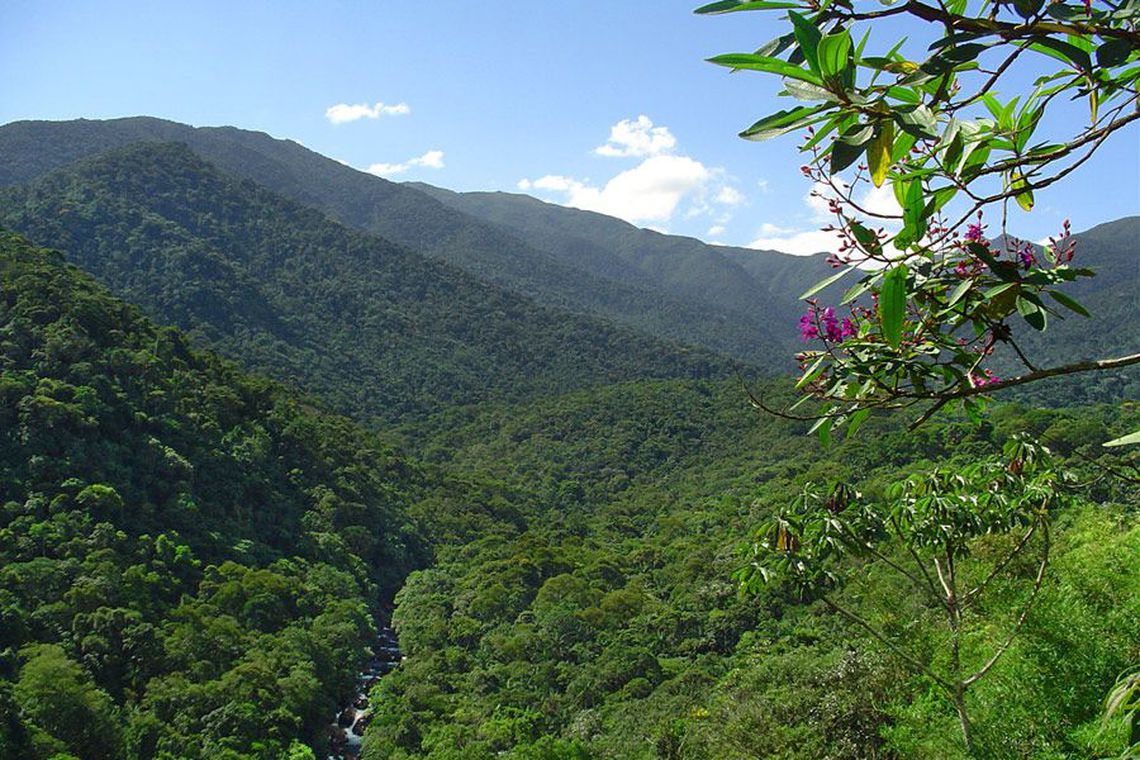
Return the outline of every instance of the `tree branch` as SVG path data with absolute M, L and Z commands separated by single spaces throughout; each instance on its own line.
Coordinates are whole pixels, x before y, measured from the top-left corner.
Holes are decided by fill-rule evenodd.
M 1017 544 L 1002 561 L 995 565 L 985 579 L 963 597 L 962 605 L 964 609 L 971 605 L 976 597 L 981 594 L 988 585 L 1015 556 L 1020 553 L 1037 529 L 1039 525 L 1035 522 Z
M 948 393 L 930 393 L 920 396 L 909 394 L 913 397 L 943 400 L 951 400 L 990 393 L 1023 384 L 1047 378 L 1089 371 L 1095 371 L 1119 368 L 1140 363 L 1140 353 L 1109 359 L 1084 361 L 1035 371 L 981 386 L 965 388 Z
M 861 617 L 837 604 L 830 597 L 823 595 L 822 599 L 830 608 L 846 617 L 864 629 L 901 659 L 908 663 L 911 667 L 927 676 L 952 695 L 954 691 L 954 686 L 933 671 L 914 657 L 893 643 Z
M 1047 524 L 1042 523 L 1044 544 L 1042 550 L 1042 557 L 1031 594 L 1014 627 L 1004 643 L 998 648 L 990 659 L 977 672 L 962 681 L 963 687 L 968 687 L 982 678 L 997 662 L 1008 649 L 1025 621 L 1037 597 L 1042 584 L 1047 565 L 1050 547 L 1050 538 Z

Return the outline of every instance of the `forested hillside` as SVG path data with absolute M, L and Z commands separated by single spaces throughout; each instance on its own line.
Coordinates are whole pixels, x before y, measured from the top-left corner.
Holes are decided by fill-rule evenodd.
M 1119 727 L 1100 733 L 1101 700 L 1119 672 L 1140 655 L 1132 620 L 1140 613 L 1140 573 L 1132 559 L 1140 549 L 1135 486 L 1106 476 L 1122 462 L 1103 453 L 1101 442 L 1136 425 L 1136 410 L 1101 407 L 1048 411 L 1011 406 L 998 407 L 986 425 L 945 419 L 909 434 L 902 418 L 872 417 L 855 438 L 826 453 L 805 436 L 806 425 L 753 416 L 734 383 L 668 381 L 629 384 L 517 406 L 493 406 L 436 420 L 422 454 L 457 477 L 480 486 L 479 530 L 440 550 L 435 566 L 413 574 L 397 598 L 396 625 L 409 660 L 377 689 L 378 714 L 365 741 L 365 758 L 780 758 L 960 757 L 952 712 L 939 692 L 858 627 L 786 584 L 756 596 L 741 596 L 732 574 L 748 560 L 738 552 L 753 527 L 790 502 L 809 481 L 840 482 L 872 495 L 940 460 L 959 468 L 996 455 L 1014 432 L 1029 431 L 1063 455 L 1074 474 L 1074 505 L 1057 513 L 1049 581 L 1015 648 L 980 686 L 972 703 L 984 757 L 1087 757 L 1120 745 Z M 877 569 L 839 592 L 910 648 L 938 660 L 946 641 L 938 609 L 924 606 L 888 573 Z M 991 604 L 972 618 L 968 658 L 979 658 L 1006 634 L 1034 570 L 1025 562 L 1003 581 Z M 462 525 L 464 507 L 442 494 L 417 506 L 426 525 L 439 513 Z M 1008 535 L 981 542 L 965 568 L 981 568 L 1009 546 Z M 787 390 L 764 385 L 756 390 L 776 399 Z
M 797 296 L 830 272 L 821 256 L 805 258 L 741 248 L 708 245 L 697 240 L 643 230 L 611 217 L 543 203 L 531 197 L 504 193 L 457 193 L 417 183 L 398 184 L 355 170 L 293 142 L 231 127 L 199 128 L 147 117 L 100 121 L 18 122 L 0 127 L 0 186 L 22 185 L 84 157 L 139 142 L 178 141 L 230 176 L 246 179 L 355 228 L 369 232 L 554 307 L 597 316 L 670 341 L 699 345 L 747 363 L 794 369 L 785 357 L 798 347 L 796 322 L 803 309 Z M 1133 216 L 1078 235 L 1076 263 L 1104 273 L 1077 288 L 1095 315 L 1090 323 L 1072 318 L 1040 344 L 1050 359 L 1078 350 L 1104 349 L 1103 356 L 1135 347 L 1128 334 L 1117 328 L 1121 315 L 1136 310 L 1134 250 L 1140 219 Z
M 417 188 L 460 211 L 504 227 L 538 249 L 592 273 L 624 282 L 650 283 L 664 293 L 733 312 L 737 323 L 751 326 L 757 319 L 766 323 L 765 334 L 788 355 L 799 345 L 797 323 L 805 308 L 798 296 L 835 271 L 824 262 L 825 256 L 802 257 L 736 247 L 713 246 L 694 239 L 656 233 L 601 214 L 562 207 L 519 194 L 478 192 L 457 193 L 417 183 Z M 1092 269 L 1097 274 L 1072 288 L 1073 296 L 1088 304 L 1093 316 L 1089 320 L 1061 311 L 1046 335 L 1029 335 L 1021 338 L 1042 366 L 1069 358 L 1102 358 L 1136 349 L 1137 340 L 1116 328 L 1140 307 L 1140 269 L 1135 254 L 1140 235 L 1140 217 L 1128 217 L 1076 234 L 1073 265 Z M 836 301 L 843 289 L 838 285 L 817 297 Z
M 793 350 L 796 337 L 795 323 L 803 308 L 797 296 L 831 272 L 823 255 L 803 257 L 768 251 L 710 245 L 699 240 L 642 229 L 621 220 L 597 213 L 563 207 L 520 194 L 479 192 L 457 193 L 417 183 L 417 188 L 457 210 L 508 229 L 539 250 L 587 272 L 622 282 L 648 284 L 663 293 L 703 304 L 707 308 L 731 312 L 734 322 L 755 330 L 764 323 L 770 340 L 775 341 L 786 351 Z
M 0 756 L 36 760 L 309 760 L 326 749 L 329 717 L 358 698 L 353 682 L 389 601 L 406 660 L 373 689 L 366 760 L 719 760 L 723 758 L 964 758 L 953 707 L 937 682 L 896 655 L 894 643 L 936 668 L 959 656 L 975 668 L 1015 629 L 1010 649 L 969 693 L 978 758 L 1079 758 L 1120 754 L 1129 726 L 1101 720 L 1104 696 L 1122 671 L 1140 661 L 1140 535 L 1135 457 L 1100 445 L 1139 426 L 1136 367 L 1027 386 L 1019 404 L 994 404 L 983 419 L 964 420 L 953 405 L 913 432 L 913 416 L 869 413 L 858 433 L 821 448 L 805 422 L 758 415 L 736 373 L 775 407 L 793 400 L 789 343 L 803 306 L 795 297 L 822 273 L 822 262 L 709 246 L 513 195 L 464 195 L 388 183 L 264 134 L 129 118 L 110 122 L 20 123 L 0 128 L 0 223 L 27 236 L 0 232 Z M 957 571 L 989 589 L 961 621 L 963 649 L 950 654 L 944 612 L 888 570 L 917 548 L 875 535 L 878 564 L 859 556 L 831 562 L 827 593 L 786 580 L 743 594 L 740 571 L 755 570 L 756 528 L 816 488 L 849 495 L 826 503 L 836 517 L 855 499 L 882 500 L 907 477 L 984 466 L 1019 476 L 1027 462 L 1003 450 L 1023 432 L 1054 450 L 1057 499 L 1040 502 L 1052 547 L 1038 597 L 1035 564 L 1019 554 L 1010 524 L 976 532 Z M 1071 290 L 1097 316 L 1051 319 L 1044 339 L 1023 344 L 1042 363 L 1135 349 L 1137 217 L 1082 233 L 1074 263 L 1101 271 Z M 879 637 L 835 611 L 834 600 L 860 611 Z M 768 358 L 759 368 L 725 356 Z M 974 513 L 947 511 L 955 527 Z M 1026 598 L 1036 602 L 1018 629 Z
M 340 410 L 370 423 L 423 415 L 442 405 L 470 403 L 489 398 L 523 398 L 637 378 L 729 376 L 732 365 L 712 354 L 660 342 L 598 320 L 553 310 L 378 238 L 352 231 L 320 214 L 248 182 L 230 179 L 180 144 L 142 143 L 79 162 L 27 186 L 0 191 L 0 220 L 37 243 L 58 248 L 124 298 L 139 304 L 155 319 L 178 326 L 226 356 L 322 396 Z
M 158 119 L 141 117 L 103 121 L 19 122 L 0 127 L 0 154 L 10 157 L 0 169 L 0 186 L 26 183 L 75 160 L 141 141 L 184 141 L 201 156 L 233 176 L 248 179 L 297 202 L 316 208 L 352 227 L 381 236 L 430 257 L 443 260 L 478 277 L 530 296 L 542 304 L 599 316 L 669 340 L 699 344 L 748 362 L 774 359 L 773 337 L 764 319 L 685 298 L 656 287 L 652 280 L 598 273 L 565 255 L 537 249 L 509 230 L 455 210 L 412 186 L 395 183 L 350 168 L 290 141 L 274 139 L 265 134 L 232 128 L 197 128 Z
M 322 412 L 270 381 L 248 377 L 228 363 L 197 351 L 176 330 L 156 326 L 51 252 L 34 248 L 10 232 L 0 232 L 0 752 L 3 758 L 278 758 L 295 740 L 321 747 L 328 718 L 347 695 L 374 631 L 373 612 L 428 555 L 421 535 L 407 515 L 412 492 L 422 486 L 421 473 L 348 420 Z

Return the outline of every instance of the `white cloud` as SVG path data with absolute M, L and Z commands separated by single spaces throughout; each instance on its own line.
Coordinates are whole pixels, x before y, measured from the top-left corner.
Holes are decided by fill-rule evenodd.
M 835 252 L 842 240 L 837 232 L 818 230 L 818 225 L 837 223 L 835 216 L 829 209 L 829 200 L 837 195 L 834 189 L 825 183 L 815 183 L 803 199 L 807 214 L 812 226 L 804 228 L 779 226 L 769 223 L 762 224 L 756 238 L 747 245 L 751 248 L 779 251 L 795 255 L 808 255 L 824 252 Z M 879 188 L 870 186 L 856 198 L 857 205 L 870 213 L 889 216 L 902 214 L 890 185 Z M 868 223 L 871 227 L 884 227 L 889 230 L 897 230 L 899 225 L 886 220 L 871 217 Z M 849 186 L 840 183 L 840 188 L 845 194 Z
M 723 225 L 714 225 L 708 229 L 706 233 L 706 237 L 711 238 L 717 238 L 725 233 L 726 229 Z
M 641 115 L 635 120 L 622 120 L 611 127 L 610 136 L 606 143 L 596 148 L 594 152 L 599 155 L 613 157 L 642 157 L 653 156 L 671 152 L 676 145 L 676 140 L 667 127 L 655 127 L 650 119 L 645 115 Z
M 342 103 L 331 106 L 326 110 L 325 116 L 332 124 L 339 124 L 351 122 L 366 118 L 371 119 L 376 119 L 383 115 L 397 116 L 410 114 L 411 108 L 404 102 L 388 106 L 380 101 L 371 106 L 367 104 L 357 104 L 351 105 Z
M 722 228 L 732 216 L 730 209 L 747 201 L 744 194 L 730 185 L 723 168 L 706 166 L 696 159 L 676 152 L 677 141 L 666 126 L 657 126 L 644 114 L 635 119 L 625 119 L 612 126 L 607 143 L 595 149 L 594 154 L 612 157 L 637 157 L 640 163 L 601 182 L 553 173 L 536 178 L 523 178 L 516 185 L 522 191 L 531 192 L 567 206 L 611 215 L 642 226 L 660 228 L 680 213 L 686 218 L 708 217 L 710 225 Z
M 718 192 L 715 198 L 716 203 L 733 206 L 741 204 L 745 200 L 743 194 L 731 186 L 725 185 Z
M 821 230 L 791 230 L 776 228 L 777 232 L 765 234 L 764 227 L 772 227 L 772 225 L 763 225 L 756 239 L 749 243 L 746 247 L 764 250 L 774 250 L 794 255 L 810 255 L 822 252 L 832 252 L 839 246 L 840 238 L 836 232 L 825 232 Z
M 893 188 L 890 183 L 885 183 L 880 187 L 876 188 L 872 186 L 863 195 L 859 200 L 859 205 L 871 213 L 886 216 L 901 216 L 902 210 L 896 199 Z
M 601 187 L 560 175 L 547 175 L 535 180 L 523 180 L 518 184 L 521 189 L 532 189 L 564 194 L 564 205 L 618 217 L 633 223 L 669 221 L 684 198 L 700 193 L 713 175 L 712 171 L 696 160 L 685 156 L 657 155 L 646 159 L 635 168 L 619 173 Z
M 430 150 L 421 156 L 410 160 L 409 164 L 413 166 L 421 166 L 431 168 L 439 169 L 444 167 L 444 153 L 440 150 Z
M 365 171 L 378 176 L 385 177 L 397 175 L 405 172 L 412 167 L 419 167 L 439 169 L 444 167 L 444 153 L 440 150 L 429 150 L 421 156 L 409 159 L 401 163 L 373 163 Z

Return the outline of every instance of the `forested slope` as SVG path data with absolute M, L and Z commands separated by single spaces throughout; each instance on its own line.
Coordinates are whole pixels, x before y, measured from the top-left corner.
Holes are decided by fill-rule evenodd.
M 147 117 L 103 121 L 17 122 L 0 127 L 0 154 L 8 157 L 0 170 L 0 186 L 26 183 L 78 159 L 141 141 L 184 141 L 203 158 L 232 176 L 249 179 L 292 200 L 319 210 L 359 230 L 374 233 L 430 257 L 444 260 L 478 277 L 529 296 L 546 305 L 599 316 L 667 340 L 699 344 L 745 361 L 768 361 L 777 356 L 766 321 L 660 289 L 650 280 L 601 274 L 567 256 L 539 250 L 509 230 L 457 211 L 410 185 L 394 183 L 351 168 L 287 140 L 276 140 L 265 134 L 230 127 L 199 128 Z
M 777 584 L 760 596 L 740 596 L 732 574 L 747 561 L 738 552 L 754 525 L 794 499 L 807 481 L 845 482 L 871 495 L 938 460 L 963 467 L 995 453 L 1014 432 L 1029 431 L 1064 455 L 1076 478 L 1077 504 L 1056 514 L 1053 558 L 1045 590 L 1013 649 L 970 697 L 977 737 L 988 757 L 1085 757 L 1120 745 L 1120 732 L 1100 733 L 1101 700 L 1119 672 L 1140 656 L 1132 621 L 1140 611 L 1140 572 L 1131 558 L 1140 548 L 1135 487 L 1108 477 L 1095 460 L 1120 468 L 1099 443 L 1136 425 L 1136 411 L 1103 406 L 1050 412 L 1003 405 L 984 426 L 942 418 L 910 434 L 902 418 L 872 417 L 856 438 L 822 452 L 801 426 L 750 415 L 735 383 L 665 381 L 633 383 L 511 407 L 497 405 L 439 419 L 424 455 L 472 487 L 462 505 L 446 493 L 426 499 L 415 507 L 426 525 L 441 513 L 463 525 L 465 508 L 477 512 L 480 530 L 439 548 L 435 566 L 413 574 L 399 595 L 395 620 L 408 661 L 377 688 L 378 714 L 367 737 L 365 758 L 846 758 L 959 757 L 953 711 L 943 696 L 862 631 L 832 612 L 817 598 Z M 910 649 L 937 660 L 946 645 L 939 611 L 913 601 L 891 575 L 875 571 L 838 593 Z M 971 617 L 969 656 L 978 657 L 1004 637 L 1033 573 L 1028 564 L 1015 569 L 991 603 Z M 978 566 L 1002 552 L 1005 537 L 976 545 Z M 775 398 L 786 390 L 769 385 L 758 389 Z
M 553 310 L 375 237 L 356 232 L 251 183 L 230 179 L 181 144 L 141 143 L 78 162 L 27 186 L 0 190 L 0 220 L 40 244 L 56 247 L 123 297 L 142 306 L 151 316 L 184 329 L 216 350 L 252 368 L 297 384 L 363 421 L 390 421 L 428 413 L 443 405 L 492 398 L 524 398 L 635 378 L 729 376 L 731 364 L 712 354 L 660 342 L 590 317 Z
M 287 394 L 278 384 L 244 375 L 229 363 L 199 352 L 176 330 L 156 326 L 54 254 L 0 231 L 0 756 L 7 758 L 279 758 L 295 739 L 321 748 L 328 717 L 342 704 L 374 630 L 371 612 L 394 592 L 409 570 L 426 562 L 427 551 L 407 512 L 412 492 L 422 487 L 420 472 L 344 418 L 329 415 Z

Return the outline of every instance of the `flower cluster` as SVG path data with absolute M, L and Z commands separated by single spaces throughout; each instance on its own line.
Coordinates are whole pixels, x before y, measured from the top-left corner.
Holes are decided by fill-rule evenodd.
M 1050 237 L 1047 249 L 1052 252 L 1054 266 L 1059 266 L 1070 263 L 1074 255 L 1076 242 L 1071 236 L 1071 229 L 1069 219 L 1063 221 L 1063 229 L 1060 238 L 1056 238 Z
M 829 342 L 838 343 L 857 334 L 855 323 L 849 318 L 838 319 L 832 306 L 819 310 L 814 303 L 810 303 L 808 311 L 799 319 L 800 338 L 805 342 L 822 337 Z
M 991 370 L 987 369 L 980 374 L 971 371 L 968 376 L 969 381 L 972 387 L 976 388 L 983 387 L 1000 382 L 1000 378 L 995 375 Z

